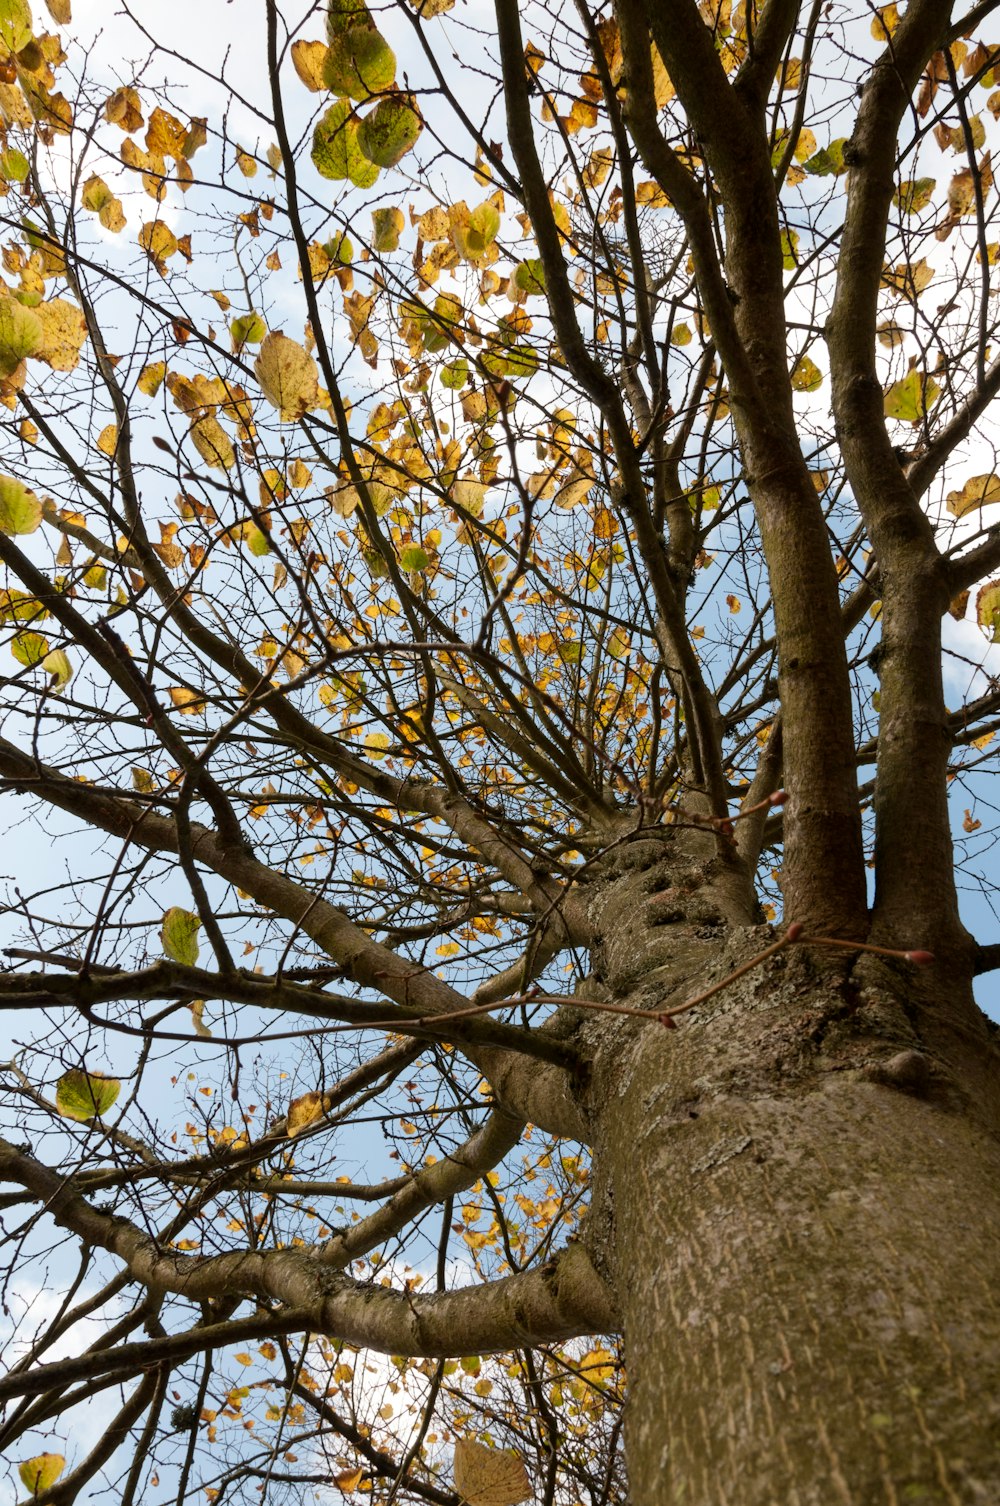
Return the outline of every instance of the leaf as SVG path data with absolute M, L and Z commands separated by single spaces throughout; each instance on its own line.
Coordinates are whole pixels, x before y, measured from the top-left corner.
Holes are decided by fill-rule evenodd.
M 286 1118 L 286 1131 L 289 1137 L 294 1137 L 310 1125 L 323 1117 L 323 1095 L 318 1091 L 310 1090 L 290 1102 Z
M 119 1096 L 121 1084 L 118 1079 L 99 1073 L 94 1073 L 81 1069 L 69 1069 L 59 1080 L 56 1087 L 55 1101 L 59 1112 L 62 1116 L 78 1122 L 88 1122 L 93 1119 L 102 1117 L 113 1105 Z
M 469 379 L 469 370 L 468 361 L 463 357 L 443 366 L 440 371 L 440 379 L 443 386 L 451 390 L 460 390 Z
M 165 262 L 178 251 L 178 242 L 170 228 L 161 220 L 144 223 L 139 230 L 138 239 L 139 244 L 162 275 L 166 275 Z
M 529 294 L 543 294 L 545 290 L 545 275 L 544 268 L 540 259 L 534 258 L 520 262 L 516 267 L 513 276 L 513 282 L 518 289 Z
M 137 383 L 138 390 L 150 397 L 155 396 L 163 382 L 166 372 L 166 364 L 162 362 L 155 362 L 145 366 L 140 374 Z
M 893 196 L 893 202 L 905 215 L 915 215 L 928 206 L 936 184 L 936 179 L 928 177 L 902 181 Z
M 32 40 L 32 17 L 28 0 L 0 0 L 0 44 L 10 52 L 20 52 Z
M 92 174 L 84 184 L 81 195 L 81 201 L 85 209 L 98 214 L 100 221 L 107 228 L 116 233 L 122 229 L 126 223 L 120 200 L 114 195 L 100 176 Z
M 381 101 L 360 123 L 357 134 L 357 145 L 364 157 L 381 168 L 393 167 L 412 149 L 421 132 L 423 124 L 412 95 L 397 94 Z
M 358 101 L 364 101 L 373 95 L 382 94 L 394 85 L 396 70 L 396 60 L 392 49 L 378 30 L 366 8 L 359 22 L 332 33 L 323 66 L 323 82 L 331 91 Z
M 928 375 L 912 368 L 906 376 L 889 387 L 884 395 L 884 411 L 886 416 L 902 422 L 919 423 L 934 404 L 940 392 L 939 385 Z
M 69 25 L 72 19 L 70 0 L 46 0 L 47 9 L 53 20 L 59 25 Z
M 13 296 L 0 296 L 0 377 L 10 376 L 24 358 L 33 354 L 43 344 L 44 332 L 39 315 L 33 310 L 27 308 Z
M 38 1496 L 48 1491 L 61 1475 L 65 1467 L 66 1461 L 63 1455 L 52 1453 L 45 1453 L 18 1464 L 18 1473 L 22 1483 L 31 1496 Z
M 30 668 L 42 662 L 49 651 L 49 644 L 47 639 L 39 633 L 28 631 L 17 633 L 11 641 L 10 646 L 14 658 L 24 666 Z
M 321 41 L 312 41 L 301 39 L 293 43 L 291 49 L 291 56 L 294 69 L 299 78 L 311 92 L 320 92 L 327 87 L 324 78 L 324 69 L 328 50 L 326 44 Z
M 385 207 L 372 210 L 373 230 L 373 249 L 380 252 L 390 252 L 398 249 L 399 239 L 405 224 L 403 212 L 397 207 Z
M 279 331 L 266 335 L 255 363 L 255 371 L 265 397 L 278 411 L 283 422 L 299 418 L 319 403 L 318 369 L 314 360 L 302 346 Z
M 806 392 L 816 391 L 823 383 L 823 373 L 811 358 L 807 355 L 802 355 L 796 363 L 791 375 L 791 385 L 795 391 Z
M 50 615 L 47 607 L 35 597 L 14 588 L 0 590 L 0 621 L 9 620 L 25 622 L 39 622 L 45 620 Z
M 828 146 L 821 149 L 802 164 L 807 173 L 816 176 L 841 175 L 845 170 L 843 159 L 843 150 L 846 139 L 842 137 L 834 140 Z
M 0 533 L 8 535 L 19 535 L 32 533 L 40 526 L 42 515 L 42 504 L 35 494 L 14 478 L 0 474 Z
M 992 473 L 971 477 L 960 491 L 956 490 L 947 493 L 946 504 L 948 512 L 959 518 L 971 511 L 993 503 L 1000 502 L 1000 477 Z
M 116 90 L 108 97 L 104 107 L 105 120 L 109 123 L 118 125 L 125 133 L 130 134 L 140 129 L 144 124 L 139 95 L 134 88 L 127 86 Z
M 797 250 L 800 238 L 798 232 L 790 228 L 781 231 L 782 266 L 784 270 L 790 271 L 795 270 L 798 264 Z
M 9 148 L 0 154 L 0 175 L 6 183 L 22 183 L 27 179 L 30 169 L 30 164 L 24 154 L 14 148 Z
M 343 1494 L 348 1494 L 357 1490 L 363 1478 L 363 1469 L 358 1468 L 353 1470 L 347 1470 L 333 1476 L 333 1482 Z
M 34 354 L 36 358 L 47 363 L 53 370 L 69 372 L 75 370 L 79 362 L 81 350 L 87 338 L 87 327 L 83 312 L 77 305 L 64 298 L 56 297 L 38 306 L 35 312 L 42 325 L 42 342 Z
M 449 229 L 452 242 L 462 258 L 474 263 L 480 262 L 493 244 L 500 227 L 501 219 L 499 210 L 493 200 L 486 200 L 470 212 L 464 201 L 457 202 L 449 211 Z
M 62 690 L 72 678 L 74 671 L 68 655 L 62 649 L 56 649 L 46 654 L 41 661 L 41 666 L 50 675 L 50 689 L 57 692 Z
M 311 160 L 321 176 L 334 181 L 348 179 L 359 188 L 372 187 L 378 176 L 379 168 L 361 153 L 358 143 L 358 123 L 347 100 L 338 100 L 323 116 L 314 129 Z
M 521 1456 L 516 1451 L 491 1449 L 469 1438 L 461 1438 L 456 1441 L 454 1451 L 454 1482 L 457 1491 L 470 1506 L 515 1506 L 531 1497 L 532 1487 Z
M 1000 644 L 1000 579 L 985 584 L 979 591 L 976 600 L 976 618 L 979 626 L 988 633 L 992 642 Z
M 100 432 L 95 443 L 97 449 L 109 458 L 113 458 L 117 449 L 119 431 L 117 424 L 112 423 L 105 426 Z
M 160 935 L 165 955 L 170 959 L 189 967 L 196 967 L 199 955 L 198 933 L 201 923 L 197 915 L 178 907 L 171 907 L 164 914 L 161 925 Z
M 201 457 L 210 468 L 228 471 L 234 467 L 236 459 L 233 445 L 218 420 L 211 413 L 196 420 L 191 426 L 190 433 L 193 442 Z

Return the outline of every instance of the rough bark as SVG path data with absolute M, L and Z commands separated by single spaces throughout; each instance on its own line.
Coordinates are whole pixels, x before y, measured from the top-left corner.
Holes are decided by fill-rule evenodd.
M 596 1056 L 590 1095 L 595 1133 L 594 1249 L 620 1306 L 629 1381 L 626 1434 L 632 1502 L 711 1506 L 781 1502 L 887 1506 L 911 1500 L 953 1506 L 997 1500 L 1000 1472 L 995 1442 L 1000 1416 L 1000 1148 L 996 1141 L 997 1053 L 965 986 L 956 984 L 944 1015 L 965 1020 L 947 1036 L 933 1024 L 907 966 L 828 965 L 829 954 L 794 948 L 710 998 L 675 1030 L 608 1017 L 585 1028 Z M 660 996 L 667 1007 L 761 949 L 765 928 L 724 931 L 706 919 L 713 897 L 710 883 L 697 886 L 697 906 L 675 916 L 674 984 Z M 660 972 L 617 977 L 646 1006 L 662 985 Z M 633 909 L 656 873 L 656 864 L 632 879 Z

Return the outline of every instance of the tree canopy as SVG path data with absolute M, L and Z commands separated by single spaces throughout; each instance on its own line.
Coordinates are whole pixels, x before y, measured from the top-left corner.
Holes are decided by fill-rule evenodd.
M 744 1501 L 829 1499 L 794 1442 L 823 1416 L 822 1388 L 864 1371 L 859 1445 L 842 1499 L 862 1501 L 880 1457 L 885 1500 L 961 1501 L 984 1418 L 928 1409 L 925 1429 L 881 1424 L 880 1380 L 847 1348 L 820 1385 L 803 1348 L 763 1361 L 772 1323 L 708 1255 L 687 1190 L 707 1174 L 760 1217 L 795 1200 L 751 1190 L 779 1099 L 787 1152 L 821 1168 L 836 1123 L 854 1148 L 877 1121 L 887 1165 L 925 1138 L 918 1112 L 996 1134 L 995 1052 L 972 983 L 1000 961 L 990 931 L 1000 670 L 998 226 L 991 154 L 1000 104 L 995 4 L 652 0 L 250 2 L 196 20 L 135 0 L 93 37 L 66 0 L 0 0 L 0 635 L 7 948 L 0 995 L 12 1043 L 0 1084 L 4 1304 L 0 1444 L 15 1500 L 240 1501 L 364 1498 L 477 1506 L 665 1501 L 667 1463 L 699 1506 L 759 1461 Z M 988 1153 L 969 1138 L 913 1173 L 920 1208 L 986 1198 Z M 743 1334 L 761 1410 L 741 1455 L 725 1369 Z M 705 1326 L 704 1391 L 730 1419 L 727 1442 L 682 1357 Z M 830 1224 L 860 1282 L 865 1234 L 844 1212 Z M 929 1213 L 925 1240 L 958 1283 L 974 1256 L 950 1255 Z M 871 1120 L 816 1107 L 853 1083 Z M 881 1366 L 927 1397 L 919 1360 Z M 798 1399 L 776 1423 L 767 1388 Z

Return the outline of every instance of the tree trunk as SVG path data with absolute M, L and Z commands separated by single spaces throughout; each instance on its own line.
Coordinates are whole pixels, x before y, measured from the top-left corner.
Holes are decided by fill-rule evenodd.
M 595 1181 L 591 1239 L 617 1297 L 624 1331 L 629 1388 L 626 1428 L 631 1502 L 695 1506 L 852 1506 L 981 1503 L 1000 1501 L 1000 1154 L 995 1073 L 988 1089 L 983 1066 L 998 1055 L 966 989 L 955 988 L 933 1035 L 921 1026 L 923 984 L 908 963 L 856 966 L 856 957 L 796 947 L 753 970 L 683 1017 L 676 1030 L 606 1015 L 584 1026 L 596 1055 L 589 1100 L 595 1125 Z M 690 913 L 692 893 L 681 897 L 667 925 L 650 927 L 667 863 L 648 859 L 635 872 L 618 874 L 594 909 L 619 926 L 620 959 L 645 955 L 636 933 L 646 924 L 650 968 L 617 973 L 619 1002 L 650 1004 L 668 931 L 688 964 L 661 1002 L 667 1008 L 731 971 L 773 939 L 767 928 L 722 927 Z M 696 890 L 703 918 L 712 911 L 710 874 Z M 946 1042 L 941 1018 L 966 1022 Z M 617 953 L 606 944 L 598 963 Z

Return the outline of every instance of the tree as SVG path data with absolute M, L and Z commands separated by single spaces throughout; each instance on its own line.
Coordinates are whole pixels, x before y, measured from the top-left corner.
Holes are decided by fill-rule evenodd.
M 989 644 L 1000 641 L 1000 468 L 995 461 L 997 201 L 989 152 L 1000 102 L 990 3 L 843 7 L 778 0 L 461 7 L 448 0 L 244 6 L 235 43 L 264 50 L 243 78 L 199 35 L 179 51 L 161 7 L 140 8 L 89 49 L 71 38 L 68 0 L 47 0 L 56 36 L 19 0 L 2 0 L 0 394 L 5 410 L 0 527 L 7 676 L 0 770 L 25 875 L 11 887 L 3 1005 L 18 1025 L 0 1163 L 9 1302 L 2 1452 L 35 1502 L 301 1499 L 304 1486 L 459 1506 L 510 1506 L 534 1487 L 547 1502 L 986 1502 L 997 1495 L 999 1167 L 997 1049 L 972 989 L 1000 952 L 960 919 L 956 871 L 979 872 L 1000 701 Z

